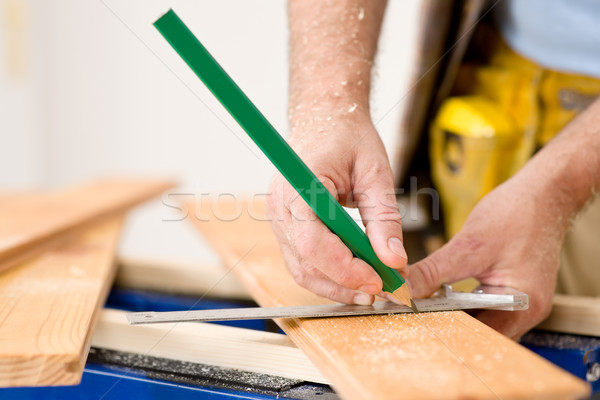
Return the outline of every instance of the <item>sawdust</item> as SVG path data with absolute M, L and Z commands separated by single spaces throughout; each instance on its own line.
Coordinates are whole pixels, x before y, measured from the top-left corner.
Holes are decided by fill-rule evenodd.
M 76 265 L 70 265 L 69 268 L 69 272 L 71 276 L 76 277 L 82 277 L 86 275 L 87 270 Z
M 365 16 L 365 12 L 363 8 L 361 8 L 363 7 L 359 8 L 359 12 L 357 16 L 357 18 L 360 22 L 361 21 L 363 20 Z
M 498 390 L 498 375 L 508 388 L 512 385 L 516 388 L 526 386 L 537 392 L 547 392 L 549 388 L 544 379 L 537 374 L 524 374 L 518 358 L 508 358 L 510 340 L 498 341 L 496 336 L 492 339 L 478 329 L 471 329 L 480 340 L 476 341 L 463 340 L 468 316 L 449 311 L 432 314 L 392 315 L 373 317 L 352 317 L 320 321 L 318 329 L 323 341 L 329 343 L 330 355 L 346 364 L 363 366 L 364 379 L 383 385 L 390 380 L 400 381 L 411 386 L 411 390 L 423 396 L 433 398 L 446 390 L 454 392 L 459 386 L 463 397 L 495 397 L 494 390 Z M 361 335 L 345 335 L 342 329 L 351 321 L 352 330 L 361 330 Z M 389 369 L 390 365 L 407 367 L 394 370 Z

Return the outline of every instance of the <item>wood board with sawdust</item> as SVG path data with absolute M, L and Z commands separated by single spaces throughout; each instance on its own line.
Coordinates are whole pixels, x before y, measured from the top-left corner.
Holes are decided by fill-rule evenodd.
M 10 268 L 38 254 L 68 241 L 70 237 L 80 234 L 86 225 L 103 218 L 124 213 L 127 209 L 153 197 L 172 187 L 174 183 L 163 180 L 139 179 L 114 179 L 112 180 L 99 180 L 56 192 L 28 196 L 24 195 L 13 196 L 7 195 L 0 198 L 0 271 Z
M 126 311 L 103 309 L 92 340 L 93 347 L 163 358 L 235 369 L 305 381 L 328 384 L 327 380 L 285 334 L 275 333 L 208 323 L 179 323 L 136 325 L 130 325 L 125 317 Z
M 449 312 L 315 319 L 281 319 L 276 322 L 332 383 L 336 391 L 345 399 L 484 399 L 581 398 L 589 394 L 589 385 L 464 313 L 464 311 Z M 186 208 L 193 222 L 247 288 L 256 301 L 263 306 L 285 306 L 323 304 L 327 301 L 296 285 L 286 268 L 275 238 L 270 229 L 264 209 L 264 202 L 217 201 L 204 198 L 201 203 L 187 203 Z M 218 208 L 219 218 L 213 217 Z
M 97 315 L 105 300 L 115 272 L 114 258 L 122 224 L 123 217 L 114 217 L 93 225 L 78 237 L 72 238 L 61 245 L 9 270 L 0 273 L 0 368 L 0 387 L 73 385 L 79 383 L 87 356 Z

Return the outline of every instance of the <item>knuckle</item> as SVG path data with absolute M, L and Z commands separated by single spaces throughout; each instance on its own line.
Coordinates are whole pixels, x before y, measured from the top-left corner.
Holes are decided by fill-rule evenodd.
M 341 285 L 346 287 L 350 287 L 354 284 L 355 278 L 353 273 L 355 269 L 352 262 L 354 257 L 350 251 L 335 240 L 328 240 L 327 242 L 323 243 L 325 248 L 328 253 L 328 263 L 330 263 L 334 269 L 331 278 L 332 280 Z
M 320 182 L 324 185 L 326 189 L 332 193 L 335 193 L 336 189 L 336 186 L 332 179 L 326 176 L 319 176 L 318 178 Z
M 295 246 L 299 255 L 303 258 L 311 259 L 315 257 L 317 253 L 317 248 L 316 244 L 314 240 L 314 236 L 310 232 L 302 231 L 297 233 L 295 241 Z
M 331 250 L 331 262 L 337 267 L 344 271 L 349 271 L 351 266 L 353 256 L 351 252 L 345 249 L 341 248 L 336 248 Z M 344 278 L 344 276 L 341 277 Z
M 366 163 L 368 168 L 366 173 L 364 177 L 367 182 L 380 181 L 388 182 L 393 184 L 393 177 L 392 173 L 391 168 L 387 160 L 382 161 L 380 158 L 373 158 Z
M 375 220 L 382 222 L 391 222 L 395 224 L 401 224 L 401 215 L 397 209 L 384 205 L 382 209 L 378 213 Z M 397 227 L 401 229 L 401 225 Z M 390 227 L 394 227 L 391 224 Z
M 331 173 L 326 175 L 317 173 L 316 177 L 318 181 L 320 181 L 328 192 L 335 198 L 339 201 L 339 194 L 341 190 L 343 193 L 343 188 L 337 186 L 334 179 L 332 177 L 336 175 L 335 173 Z M 337 179 L 339 182 L 340 178 L 338 175 Z
M 325 297 L 331 300 L 338 301 L 347 302 L 344 299 L 343 292 L 342 294 L 343 289 L 333 284 L 327 286 L 325 290 L 324 297 Z
M 341 243 L 337 237 L 330 233 L 322 242 L 323 247 L 328 253 L 331 262 L 339 266 L 344 266 L 348 265 L 351 261 L 353 257 L 351 252 Z
M 423 276 L 423 279 L 427 287 L 433 287 L 437 286 L 440 282 L 440 278 L 439 273 L 433 260 L 429 259 L 425 259 L 420 262 L 420 269 Z
M 382 157 L 376 157 L 372 156 L 367 160 L 367 164 L 369 167 L 369 172 L 373 173 L 378 175 L 384 173 L 391 173 L 391 168 L 389 163 L 386 158 Z
M 339 284 L 345 287 L 351 287 L 353 283 L 354 279 L 353 275 L 352 270 L 349 265 L 341 265 L 337 266 L 337 273 L 335 281 Z
M 300 268 L 295 268 L 290 271 L 295 282 L 300 286 L 305 287 L 306 284 L 308 280 L 308 277 L 306 272 L 303 268 L 299 267 Z
M 458 252 L 472 253 L 476 253 L 481 249 L 484 244 L 484 242 L 478 238 L 466 235 L 457 235 L 452 241 L 453 248 Z

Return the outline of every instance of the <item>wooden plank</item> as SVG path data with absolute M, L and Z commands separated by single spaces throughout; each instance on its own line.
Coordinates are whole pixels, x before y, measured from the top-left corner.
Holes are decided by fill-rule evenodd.
M 145 325 L 130 326 L 125 317 L 125 312 L 105 309 L 102 313 L 92 341 L 94 347 L 190 362 L 205 364 L 320 383 L 330 383 L 308 359 L 301 350 L 296 347 L 286 335 L 206 323 L 188 323 Z
M 205 263 L 175 262 L 168 260 L 147 259 L 126 257 L 119 257 L 119 266 L 115 283 L 119 286 L 141 290 L 151 290 L 181 294 L 225 298 L 231 298 L 247 300 L 251 299 L 250 295 L 233 274 L 229 274 L 227 269 L 222 263 Z
M 0 274 L 0 364 L 0 387 L 23 386 L 75 385 L 80 381 L 98 311 L 102 307 L 114 276 L 115 268 L 114 258 L 123 217 L 114 217 L 91 228 L 82 235 L 55 249 Z
M 58 192 L 38 196 L 16 197 L 6 197 L 1 201 L 0 214 L 0 271 L 7 269 L 68 240 L 68 234 L 79 234 L 88 224 L 105 217 L 122 213 L 129 208 L 159 194 L 174 185 L 170 182 L 159 180 L 102 180 Z
M 550 316 L 537 327 L 537 328 L 551 331 L 600 337 L 600 297 L 590 297 L 569 295 L 555 294 L 553 301 L 553 307 Z
M 344 399 L 385 399 L 408 398 L 434 399 L 533 398 L 580 398 L 589 393 L 588 385 L 483 324 L 462 312 L 444 312 L 440 313 L 357 317 L 326 319 L 283 319 L 276 322 L 331 381 L 338 392 Z M 281 306 L 311 304 L 324 304 L 325 300 L 297 286 L 286 269 L 276 241 L 264 216 L 258 217 L 259 204 L 219 203 L 219 218 L 211 217 L 215 204 L 203 200 L 201 204 L 186 204 L 190 215 L 202 216 L 192 220 L 246 286 L 257 302 L 264 306 Z M 238 214 L 237 218 L 222 217 L 227 210 Z M 253 212 L 247 212 L 249 204 Z

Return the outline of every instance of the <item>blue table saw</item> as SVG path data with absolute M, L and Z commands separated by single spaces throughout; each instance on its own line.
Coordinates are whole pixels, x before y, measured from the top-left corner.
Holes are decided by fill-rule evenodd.
M 330 400 L 339 398 L 329 386 L 285 378 L 207 365 L 171 360 L 131 353 L 92 348 L 79 386 L 64 387 L 20 388 L 0 389 L 0 399 L 87 399 L 92 400 L 129 399 L 133 398 L 182 400 L 204 398 L 215 399 L 314 399 Z M 522 338 L 521 343 L 532 350 L 575 375 L 591 383 L 595 397 L 600 398 L 600 338 L 561 334 L 533 330 Z M 113 288 L 106 303 L 107 307 L 133 311 L 169 311 L 195 309 L 208 309 L 256 306 L 252 302 L 217 299 L 204 299 L 199 303 L 197 297 Z M 225 325 L 254 329 L 281 332 L 272 321 L 252 320 L 221 322 Z

